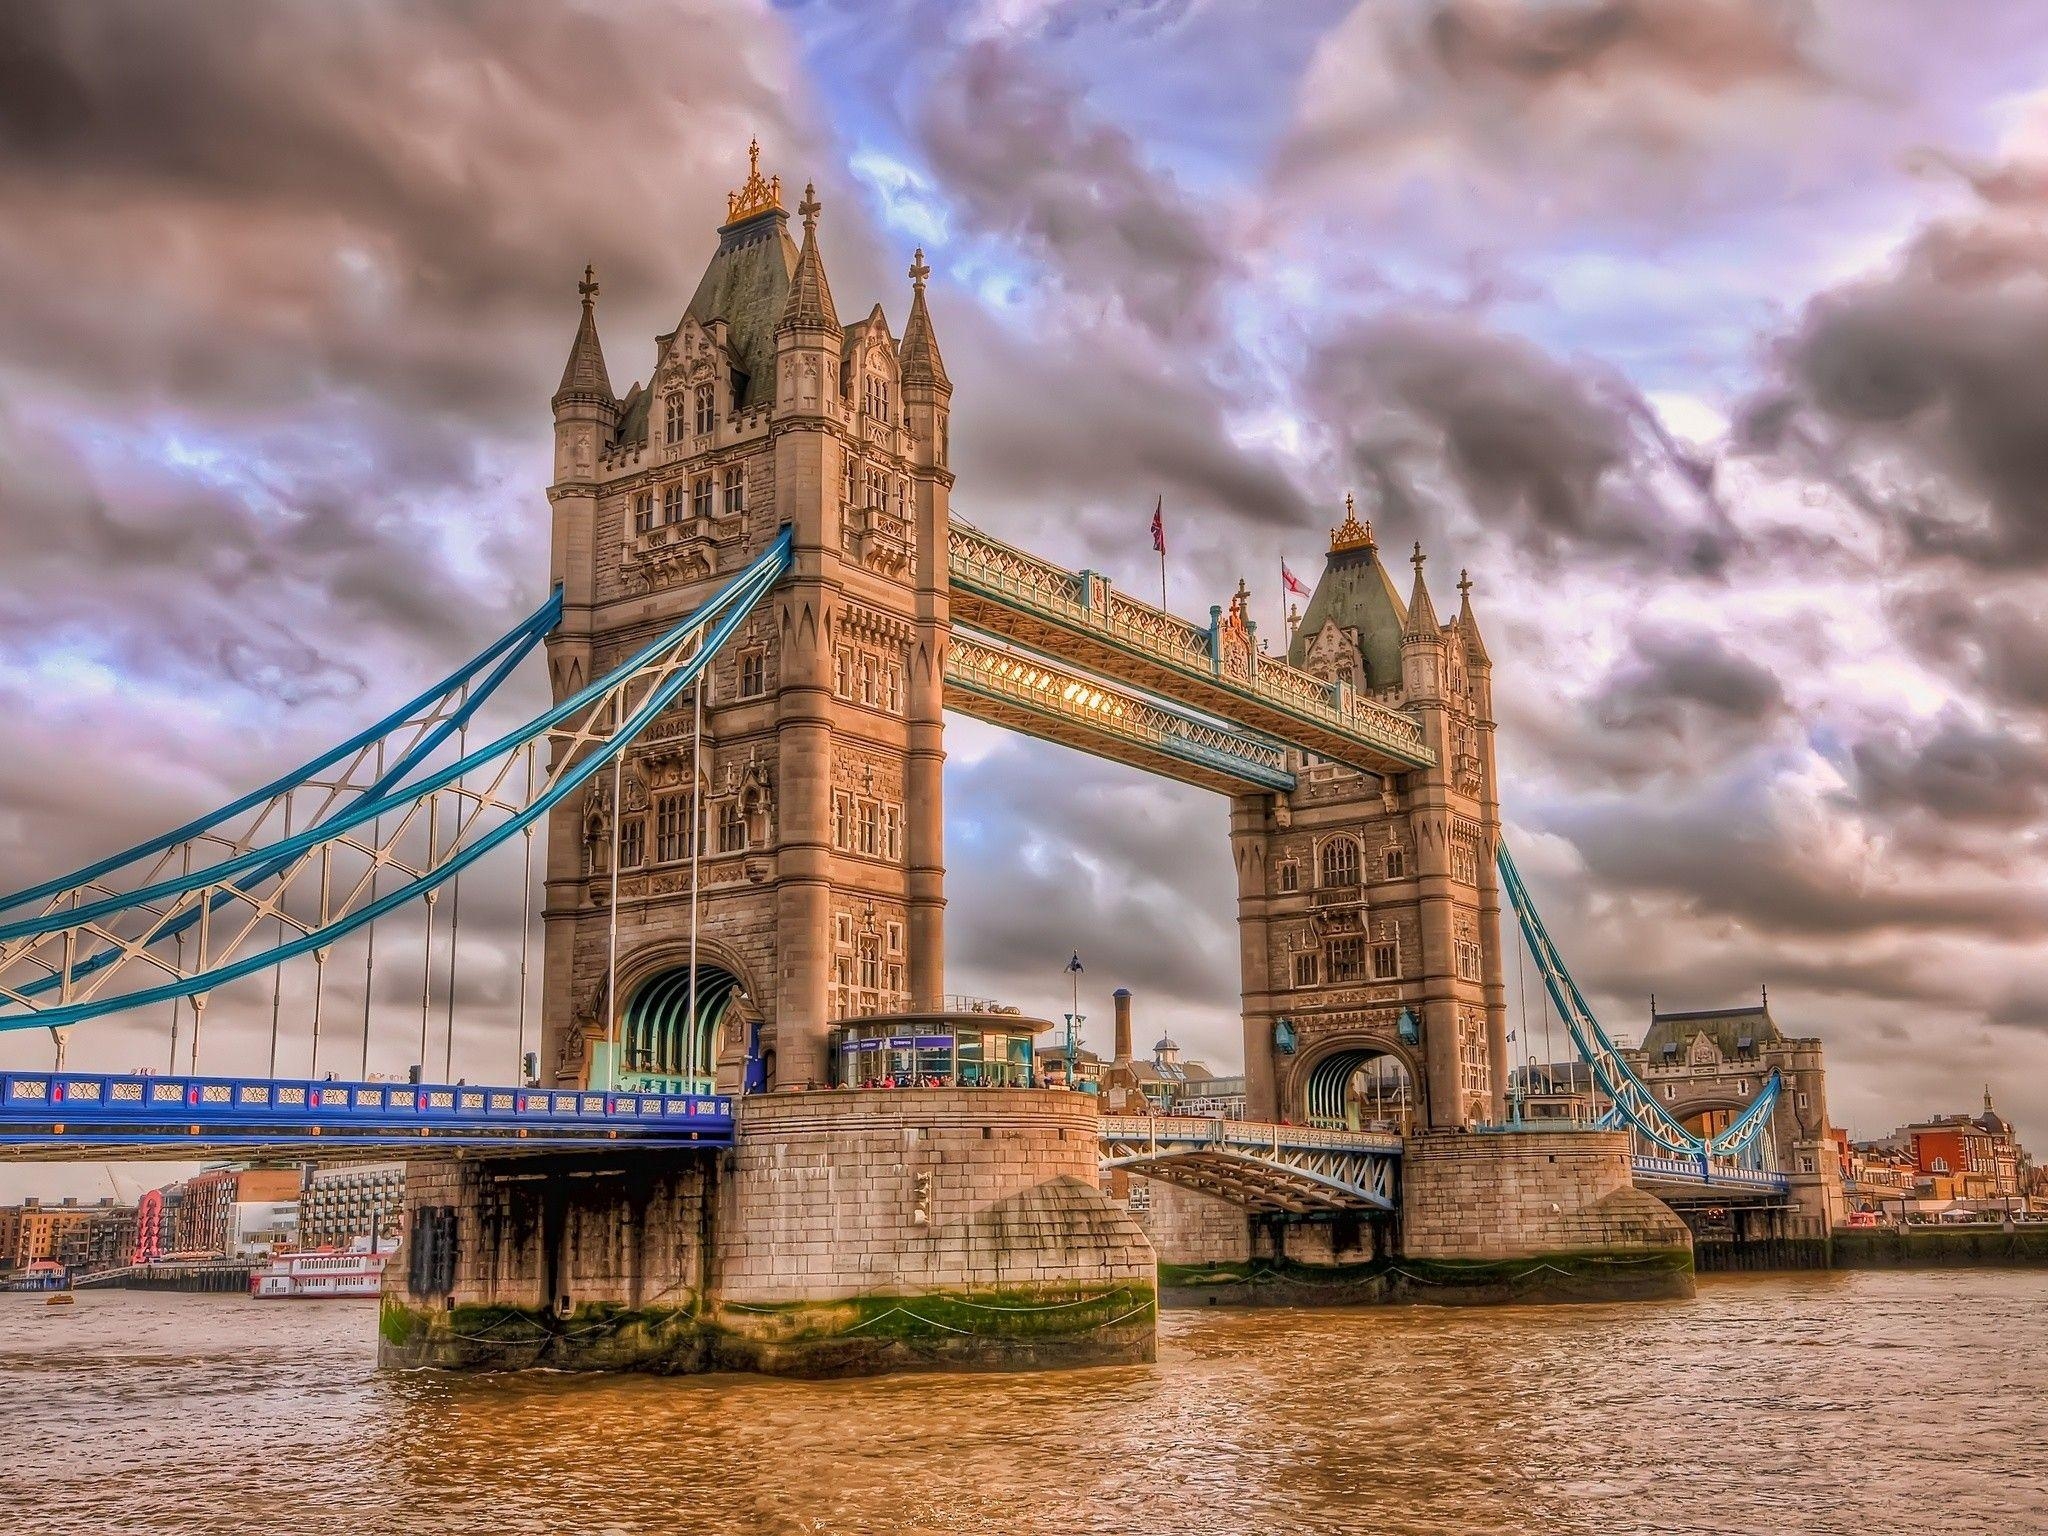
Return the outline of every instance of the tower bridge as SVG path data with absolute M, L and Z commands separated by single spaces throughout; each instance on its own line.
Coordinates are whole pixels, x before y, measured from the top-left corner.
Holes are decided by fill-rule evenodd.
M 949 380 L 917 255 L 900 338 L 880 306 L 843 321 L 827 276 L 813 191 L 798 205 L 802 239 L 756 160 L 676 325 L 655 338 L 648 380 L 614 390 L 587 270 L 570 354 L 552 400 L 551 597 L 511 634 L 362 734 L 226 808 L 83 870 L 0 900 L 0 1027 L 66 1033 L 117 1012 L 171 1008 L 171 1074 L 158 1080 L 24 1073 L 0 1079 L 0 1156 L 240 1148 L 322 1158 L 404 1146 L 430 1159 L 410 1201 L 478 1248 L 527 1230 L 542 1248 L 481 1256 L 443 1291 L 399 1290 L 403 1359 L 468 1360 L 432 1307 L 531 1296 L 545 1317 L 646 1294 L 646 1255 L 579 1278 L 565 1254 L 620 1213 L 700 1267 L 692 1314 L 747 1363 L 772 1365 L 783 1346 L 745 1329 L 744 1307 L 1007 1284 L 1017 1270 L 975 1258 L 997 1230 L 1038 1232 L 1032 1285 L 1150 1289 L 1146 1241 L 1095 1185 L 1104 1168 L 1295 1218 L 1399 1211 L 1406 1254 L 1487 1257 L 1554 1245 L 1685 1243 L 1668 1210 L 1647 1198 L 1615 1217 L 1635 1154 L 1644 1180 L 1763 1179 L 1765 1105 L 1698 1132 L 1670 1114 L 1600 1027 L 1555 950 L 1502 841 L 1490 673 L 1469 579 L 1440 621 L 1417 544 L 1404 597 L 1348 497 L 1308 608 L 1280 651 L 1259 636 L 1243 583 L 1200 624 L 997 539 L 954 515 Z M 930 1091 L 790 1093 L 833 1081 L 836 1026 L 941 1012 L 945 984 L 944 715 L 950 710 L 1223 795 L 1235 869 L 1249 1123 L 1100 1120 L 1081 1095 L 975 1088 L 997 1074 L 963 1049 L 958 1081 Z M 315 1064 L 327 988 L 359 949 L 372 999 L 377 924 L 423 920 L 430 957 L 444 893 L 452 948 L 463 872 L 494 853 L 493 877 L 541 889 L 537 1072 L 521 1087 L 432 1082 L 433 966 L 422 981 L 416 1085 L 368 1083 L 372 1003 L 364 1002 L 358 1082 L 277 1075 L 280 967 L 312 967 Z M 1598 1127 L 1538 1148 L 1508 1127 L 1502 897 L 1596 1085 Z M 201 1024 L 217 991 L 271 984 L 272 1066 L 266 1079 L 208 1079 L 199 1072 Z M 1412 1139 L 1310 1125 L 1320 1101 L 1378 1062 L 1406 1075 Z M 553 705 L 477 744 L 500 683 L 544 648 Z M 890 1233 L 809 1287 L 790 1282 L 790 1232 Z M 544 1152 L 554 1163 L 586 1156 L 585 1204 L 519 1192 L 558 1177 L 493 1171 Z M 1459 1217 L 1512 1169 L 1532 1203 L 1487 1225 Z M 1078 1357 L 1151 1348 L 1122 1323 L 1110 1343 L 1065 1340 Z M 523 959 L 517 1046 L 528 1040 Z

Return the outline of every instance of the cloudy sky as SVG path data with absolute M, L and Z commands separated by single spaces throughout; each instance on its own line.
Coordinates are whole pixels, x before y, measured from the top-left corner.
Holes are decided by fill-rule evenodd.
M 1862 1136 L 1994 1090 L 2031 1140 L 2048 1149 L 2048 602 L 2048 11 L 2020 0 L 1941 9 L 1895 0 L 1311 0 L 1261 9 L 1209 0 L 411 5 L 15 1 L 0 10 L 0 889 L 22 886 L 221 801 L 372 719 L 530 609 L 545 587 L 548 406 L 591 260 L 614 383 L 642 378 L 701 270 L 751 134 L 787 184 L 819 183 L 824 246 L 842 313 L 906 310 L 908 252 L 922 244 L 955 397 L 956 510 L 999 534 L 1147 590 L 1152 501 L 1166 498 L 1176 606 L 1199 613 L 1249 575 L 1273 624 L 1277 556 L 1310 574 L 1351 489 L 1394 549 L 1422 539 L 1442 595 L 1468 566 L 1494 658 L 1509 833 L 1569 958 L 1617 1034 L 1638 1033 L 1647 1007 L 1735 1005 L 1767 983 L 1781 1024 L 1827 1041 L 1834 1118 Z M 1054 1011 L 1076 946 L 1101 1020 L 1114 984 L 1137 989 L 1142 1018 L 1220 1064 L 1236 1062 L 1234 914 L 1221 802 L 959 721 L 949 733 L 950 983 Z M 510 1065 L 518 898 L 509 880 L 468 894 L 456 1061 L 477 1077 Z M 164 1054 L 167 1017 L 81 1027 L 73 1062 L 123 1068 Z M 208 1065 L 262 1065 L 269 996 L 209 1015 Z M 0 1064 L 46 1062 L 47 1035 L 0 1034 Z M 286 994 L 287 1059 L 305 1050 L 303 977 Z M 100 1177 L 47 1172 L 26 1184 L 95 1193 Z

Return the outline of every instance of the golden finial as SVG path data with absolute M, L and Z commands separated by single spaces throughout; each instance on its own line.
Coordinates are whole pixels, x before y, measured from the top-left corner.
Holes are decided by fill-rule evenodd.
M 780 206 L 780 175 L 764 181 L 759 172 L 759 145 L 756 137 L 749 142 L 750 169 L 748 178 L 740 190 L 728 194 L 728 224 Z
M 1360 548 L 1377 550 L 1370 521 L 1361 524 L 1356 517 L 1354 497 L 1348 492 L 1345 498 L 1346 516 L 1341 525 L 1331 531 L 1330 553 Z

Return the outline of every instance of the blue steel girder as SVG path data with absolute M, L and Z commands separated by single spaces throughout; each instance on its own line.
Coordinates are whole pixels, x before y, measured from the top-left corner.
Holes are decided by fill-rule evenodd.
M 945 668 L 946 708 L 984 721 L 1228 795 L 1252 789 L 1282 792 L 1293 789 L 1296 776 L 1285 767 L 1286 746 L 1277 740 L 1208 717 L 1176 703 L 1147 696 L 1118 683 L 1076 671 L 1035 651 L 1005 646 L 957 627 L 948 644 Z
M 138 890 L 102 894 L 96 882 L 67 886 L 71 894 L 32 917 L 0 923 L 0 1030 L 59 1026 L 169 999 L 204 996 L 211 989 L 303 953 L 321 959 L 336 940 L 403 905 L 427 897 L 486 853 L 524 833 L 640 735 L 689 686 L 790 565 L 792 536 L 787 529 L 703 606 L 609 673 L 514 731 L 450 764 L 357 798 L 304 830 L 153 881 Z M 196 953 L 169 952 L 168 939 L 191 931 Z M 0 911 L 22 905 L 22 899 L 0 898 Z
M 1068 661 L 1162 699 L 1175 699 L 1207 715 L 1374 774 L 1395 774 L 1435 763 L 1416 718 L 1231 640 L 1214 618 L 1206 627 L 1129 597 L 1096 572 L 1066 570 L 956 520 L 948 529 L 949 595 L 953 621 Z

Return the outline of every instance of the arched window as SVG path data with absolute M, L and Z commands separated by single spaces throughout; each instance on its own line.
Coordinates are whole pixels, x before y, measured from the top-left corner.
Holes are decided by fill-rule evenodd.
M 1349 886 L 1359 884 L 1359 848 L 1356 841 L 1346 836 L 1335 836 L 1327 842 L 1322 851 L 1321 874 L 1320 884 L 1325 887 Z
M 666 397 L 665 412 L 665 430 L 666 440 L 672 443 L 682 441 L 686 431 L 686 407 L 684 397 L 680 390 L 674 390 Z
M 715 393 L 713 384 L 706 383 L 695 387 L 695 432 L 701 435 L 713 432 L 715 425 Z

